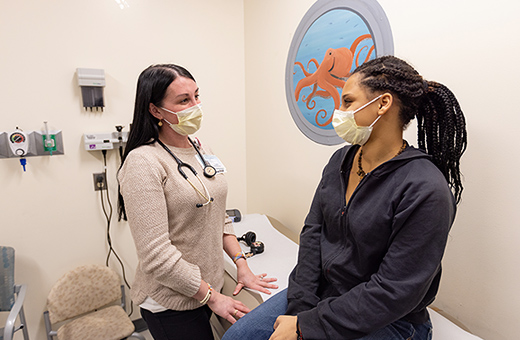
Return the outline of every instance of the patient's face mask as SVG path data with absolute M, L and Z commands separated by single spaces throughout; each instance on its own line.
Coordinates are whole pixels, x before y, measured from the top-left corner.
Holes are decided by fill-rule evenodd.
M 353 144 L 364 145 L 368 140 L 371 134 L 374 124 L 381 118 L 381 114 L 370 126 L 358 126 L 353 115 L 379 99 L 383 95 L 380 95 L 358 109 L 345 111 L 337 110 L 334 111 L 332 124 L 337 134 L 348 143 Z
M 183 136 L 190 135 L 194 133 L 199 130 L 202 122 L 203 114 L 200 103 L 184 110 L 178 112 L 174 112 L 167 109 L 163 107 L 160 108 L 175 115 L 178 117 L 178 124 L 173 124 L 169 122 L 163 118 L 170 126 L 174 131 Z

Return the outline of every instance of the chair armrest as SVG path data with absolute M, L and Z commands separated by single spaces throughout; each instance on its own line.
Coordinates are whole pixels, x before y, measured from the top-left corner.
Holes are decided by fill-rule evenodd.
M 19 285 L 15 285 L 15 293 L 17 294 L 15 302 L 7 318 L 6 325 L 4 329 L 4 340 L 11 340 L 15 329 L 15 323 L 18 316 L 23 306 L 24 299 L 26 294 L 27 288 L 26 284 Z

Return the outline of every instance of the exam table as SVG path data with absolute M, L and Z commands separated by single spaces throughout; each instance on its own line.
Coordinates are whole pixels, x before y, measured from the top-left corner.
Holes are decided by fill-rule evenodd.
M 290 238 L 284 235 L 280 230 L 289 235 L 290 231 L 273 219 L 270 220 L 267 216 L 259 214 L 249 214 L 242 217 L 241 222 L 234 223 L 235 233 L 238 237 L 249 231 L 256 232 L 256 241 L 262 241 L 265 245 L 265 251 L 248 259 L 248 265 L 254 273 L 267 273 L 269 277 L 276 277 L 279 289 L 273 290 L 271 295 L 249 290 L 244 290 L 236 297 L 252 309 L 279 291 L 286 288 L 288 284 L 288 275 L 296 264 L 297 258 L 298 246 L 294 235 Z M 428 308 L 433 326 L 433 340 L 483 340 L 459 327 L 435 310 Z M 226 280 L 223 291 L 224 294 L 231 295 L 236 283 L 236 268 L 231 259 L 225 254 L 225 262 Z M 222 334 L 229 325 L 226 320 L 219 320 L 223 327 L 216 332 Z M 243 251 L 248 252 L 249 248 L 244 242 L 240 242 Z

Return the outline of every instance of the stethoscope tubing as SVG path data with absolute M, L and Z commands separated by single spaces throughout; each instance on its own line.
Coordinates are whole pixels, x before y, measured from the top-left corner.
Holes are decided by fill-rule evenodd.
M 196 170 L 190 164 L 186 163 L 181 160 L 161 141 L 157 138 L 157 142 L 174 158 L 177 163 L 177 167 L 178 171 L 184 179 L 188 181 L 188 183 L 207 201 L 204 203 L 200 203 L 195 206 L 201 207 L 206 205 L 210 203 L 214 200 L 210 195 L 208 190 L 205 184 L 197 174 Z M 191 181 L 181 167 L 187 167 L 194 175 L 198 180 L 204 189 L 204 193 L 201 192 Z M 193 146 L 204 163 L 207 168 L 208 166 L 205 161 L 200 152 L 192 140 L 188 138 L 190 142 Z M 206 171 L 204 173 L 209 179 L 215 175 L 206 175 Z M 209 166 L 213 169 L 215 168 Z

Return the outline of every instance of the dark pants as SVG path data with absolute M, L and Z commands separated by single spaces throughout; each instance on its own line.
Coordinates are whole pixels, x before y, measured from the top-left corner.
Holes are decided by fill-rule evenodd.
M 212 314 L 211 310 L 207 305 L 194 310 L 182 311 L 177 311 L 169 310 L 157 313 L 153 313 L 147 310 L 141 308 L 140 311 L 143 318 L 146 323 L 151 334 L 155 340 L 214 340 L 213 334 L 209 320 Z

